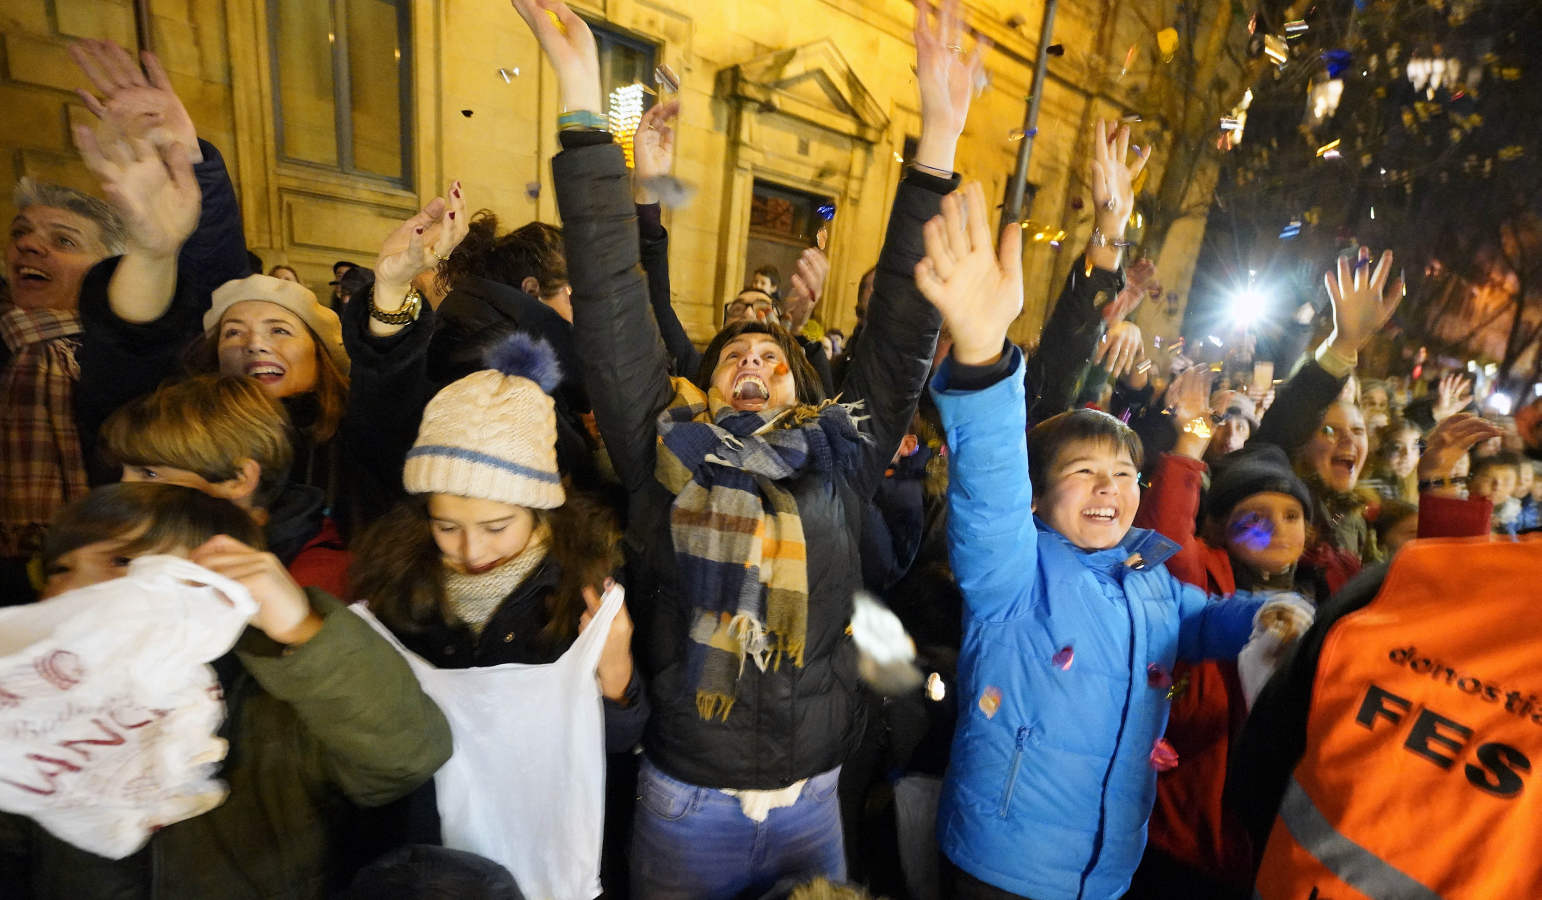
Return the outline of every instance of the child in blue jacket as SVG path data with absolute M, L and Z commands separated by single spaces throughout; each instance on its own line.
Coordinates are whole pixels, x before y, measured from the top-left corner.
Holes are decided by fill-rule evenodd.
M 964 639 L 959 662 L 960 713 L 937 821 L 941 848 L 957 870 L 949 897 L 1026 897 L 1042 900 L 1120 897 L 1141 857 L 1158 769 L 1173 764 L 1171 749 L 1162 740 L 1175 659 L 1234 657 L 1248 639 L 1262 599 L 1243 594 L 1221 602 L 1174 578 L 1162 564 L 1178 546 L 1155 532 L 1130 527 L 1139 503 L 1140 441 L 1126 425 L 1093 409 L 1061 413 L 1036 427 L 1025 442 L 1023 359 L 1005 336 L 1022 303 L 1020 229 L 1008 228 L 995 253 L 980 187 L 975 184 L 943 200 L 943 214 L 926 226 L 927 257 L 917 268 L 917 282 L 955 335 L 952 355 L 932 384 L 950 452 L 949 538 L 955 575 L 965 596 Z M 1129 181 L 1144 166 L 1144 154 L 1126 167 L 1127 128 L 1112 136 L 1099 122 L 1092 181 L 1099 226 L 1088 249 L 1087 269 L 1118 270 L 1118 241 L 1134 200 Z M 1092 290 L 1076 264 L 1066 290 Z

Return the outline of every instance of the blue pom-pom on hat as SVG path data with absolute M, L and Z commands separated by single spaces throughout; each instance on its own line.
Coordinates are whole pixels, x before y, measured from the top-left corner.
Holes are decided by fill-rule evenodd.
M 561 365 L 551 344 L 545 338 L 538 338 L 522 332 L 514 332 L 491 346 L 483 357 L 487 367 L 509 377 L 523 377 L 537 384 L 546 393 L 551 394 L 562 380 Z

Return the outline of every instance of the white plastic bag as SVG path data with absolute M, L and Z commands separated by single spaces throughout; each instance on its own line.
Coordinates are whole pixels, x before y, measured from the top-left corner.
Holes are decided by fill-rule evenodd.
M 227 791 L 213 776 L 216 764 L 225 757 L 225 742 L 215 736 L 225 714 L 218 683 L 207 663 L 225 654 L 236 641 L 257 606 L 243 586 L 185 560 L 165 555 L 135 559 L 126 577 L 69 592 L 44 602 L 0 610 L 0 809 L 29 816 L 58 838 L 104 857 L 120 859 L 140 849 L 154 830 L 218 807 Z
M 451 727 L 455 753 L 434 777 L 444 846 L 481 855 L 506 867 L 529 900 L 590 900 L 600 894 L 599 865 L 603 832 L 605 771 L 603 707 L 596 669 L 610 626 L 624 599 L 620 585 L 608 590 L 588 627 L 556 662 L 543 665 L 510 664 L 462 669 L 438 669 L 403 647 L 360 603 L 350 607 L 383 634 L 406 658 L 424 690 L 442 709 Z

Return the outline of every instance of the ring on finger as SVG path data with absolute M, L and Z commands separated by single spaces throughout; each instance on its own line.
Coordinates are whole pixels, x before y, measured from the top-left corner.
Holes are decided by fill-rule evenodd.
M 1113 211 L 1116 207 L 1116 202 L 1113 198 L 1109 198 L 1103 205 L 1105 210 L 1109 211 Z
M 432 248 L 428 248 L 430 253 L 438 262 L 442 263 L 447 262 L 449 257 L 446 255 L 442 256 L 437 251 Z

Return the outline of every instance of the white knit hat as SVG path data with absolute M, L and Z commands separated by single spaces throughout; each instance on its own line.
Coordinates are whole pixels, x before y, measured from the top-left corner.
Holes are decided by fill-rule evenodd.
M 212 293 L 210 309 L 204 314 L 203 325 L 206 333 L 214 331 L 229 308 L 238 302 L 261 301 L 278 305 L 300 318 L 344 374 L 349 372 L 350 362 L 343 344 L 340 320 L 335 312 L 321 305 L 309 289 L 297 283 L 262 274 L 255 274 L 244 278 L 227 281 Z
M 405 489 L 412 494 L 442 493 L 494 501 L 538 509 L 561 507 L 565 500 L 556 460 L 556 421 L 553 401 L 549 393 L 560 382 L 561 370 L 549 342 L 516 332 L 492 348 L 486 360 L 491 368 L 468 375 L 439 391 L 426 406 L 415 444 L 407 456 L 403 477 Z

